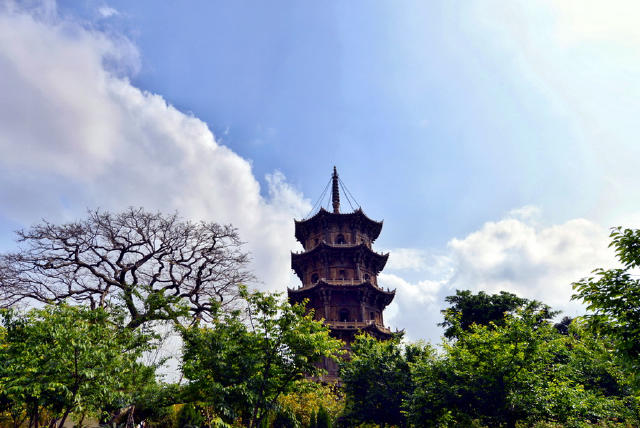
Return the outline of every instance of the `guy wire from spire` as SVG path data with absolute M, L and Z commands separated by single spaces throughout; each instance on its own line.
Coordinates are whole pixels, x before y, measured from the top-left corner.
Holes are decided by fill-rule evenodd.
M 315 211 L 316 207 L 321 207 L 323 202 L 324 197 L 331 182 L 331 178 L 329 180 L 325 186 L 325 187 L 320 196 L 313 206 L 309 213 L 304 217 L 304 219 L 309 218 L 314 211 Z
M 339 177 L 338 179 L 340 183 L 343 188 L 345 195 L 351 206 L 351 202 L 349 200 L 348 196 L 350 195 L 354 202 L 359 208 L 360 206 L 360 205 L 344 183 Z M 352 205 L 352 209 L 354 209 L 355 211 L 355 209 Z
M 343 184 L 340 180 L 339 183 L 341 188 L 342 188 L 344 195 L 352 210 L 353 211 L 355 211 L 355 208 L 354 208 Z

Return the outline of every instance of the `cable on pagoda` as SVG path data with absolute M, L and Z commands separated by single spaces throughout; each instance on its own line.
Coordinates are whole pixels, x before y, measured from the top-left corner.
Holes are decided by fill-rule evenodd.
M 354 204 L 359 207 L 360 207 L 355 198 L 348 189 L 342 180 L 338 177 L 338 180 L 340 185 L 347 200 L 353 211 L 357 210 L 356 209 L 351 202 L 351 199 L 353 199 Z M 348 197 L 351 196 L 351 198 Z
M 323 191 L 318 199 L 315 203 L 310 211 L 304 218 L 304 219 L 309 218 L 314 211 L 315 211 L 316 207 L 321 207 L 322 205 L 323 200 L 328 188 L 330 183 L 331 183 L 331 178 L 327 183 Z

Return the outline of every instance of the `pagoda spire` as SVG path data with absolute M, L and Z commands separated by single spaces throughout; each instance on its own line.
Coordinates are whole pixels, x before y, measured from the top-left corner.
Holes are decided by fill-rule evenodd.
M 333 213 L 339 213 L 340 204 L 339 187 L 338 176 L 337 171 L 335 165 L 333 169 L 332 182 L 332 195 Z

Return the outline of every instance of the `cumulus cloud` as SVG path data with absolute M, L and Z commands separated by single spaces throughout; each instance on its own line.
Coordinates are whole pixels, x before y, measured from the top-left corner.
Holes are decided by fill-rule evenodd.
M 413 340 L 429 338 L 433 340 L 437 339 L 438 335 L 436 324 L 440 321 L 440 312 L 441 307 L 439 293 L 447 281 L 424 280 L 413 283 L 396 274 L 380 273 L 378 280 L 382 287 L 396 290 L 396 297 L 385 312 L 385 323 L 394 329 L 404 330 L 408 339 Z
M 87 207 L 118 210 L 134 205 L 165 212 L 177 211 L 186 218 L 211 220 L 236 225 L 252 256 L 254 269 L 264 288 L 281 290 L 290 282 L 289 250 L 295 247 L 292 218 L 302 216 L 311 206 L 288 182 L 282 173 L 275 172 L 267 177 L 268 190 L 262 193 L 249 162 L 218 142 L 206 124 L 195 116 L 177 110 L 159 95 L 146 92 L 134 87 L 127 78 L 139 65 L 139 56 L 135 46 L 125 38 L 103 33 L 57 16 L 51 4 L 46 14 L 23 10 L 15 6 L 0 9 L 0 168 L 0 217 L 24 226 L 44 218 L 54 221 L 67 221 L 83 216 Z
M 574 219 L 560 225 L 541 227 L 514 218 L 510 218 L 495 222 L 488 222 L 479 230 L 462 239 L 455 239 L 450 242 L 455 273 L 449 282 L 450 288 L 465 288 L 477 291 L 482 290 L 493 293 L 503 290 L 510 291 L 527 298 L 541 300 L 557 308 L 577 310 L 569 301 L 572 293 L 571 283 L 589 274 L 595 267 L 612 266 L 615 262 L 612 251 L 608 249 L 608 230 L 586 219 Z
M 537 299 L 572 316 L 583 314 L 585 310 L 579 302 L 571 302 L 572 283 L 588 275 L 596 267 L 612 267 L 616 265 L 614 254 L 608 247 L 608 230 L 586 219 L 573 219 L 559 225 L 543 226 L 538 222 L 539 210 L 533 206 L 510 211 L 502 220 L 486 223 L 478 230 L 462 238 L 452 239 L 448 244 L 448 254 L 440 259 L 446 261 L 421 280 L 411 282 L 404 279 L 414 267 L 416 263 L 404 263 L 405 272 L 399 270 L 392 274 L 380 274 L 380 283 L 397 289 L 397 296 L 391 307 L 387 318 L 392 325 L 406 328 L 409 337 L 436 340 L 442 331 L 435 325 L 442 320 L 439 311 L 445 307 L 444 297 L 454 294 L 456 289 L 467 289 L 477 292 L 497 293 L 504 290 L 531 299 Z

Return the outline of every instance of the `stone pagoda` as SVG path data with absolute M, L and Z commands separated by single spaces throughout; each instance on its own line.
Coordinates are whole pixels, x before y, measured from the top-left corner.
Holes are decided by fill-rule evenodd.
M 393 333 L 383 325 L 383 310 L 394 299 L 395 291 L 384 290 L 378 285 L 377 276 L 384 267 L 389 256 L 372 251 L 372 244 L 380 234 L 382 223 L 368 218 L 360 208 L 350 213 L 340 213 L 339 179 L 335 166 L 332 177 L 332 197 L 333 213 L 321 207 L 315 215 L 302 221 L 295 221 L 295 237 L 302 244 L 304 251 L 291 254 L 292 268 L 300 279 L 302 286 L 296 289 L 288 289 L 289 301 L 293 304 L 308 299 L 307 308 L 314 310 L 316 319 L 322 319 L 330 327 L 331 335 L 344 341 L 348 349 L 357 332 L 364 331 L 381 340 L 389 339 Z M 337 379 L 337 364 L 331 360 L 325 360 L 323 364 L 328 373 L 324 380 L 331 381 Z

